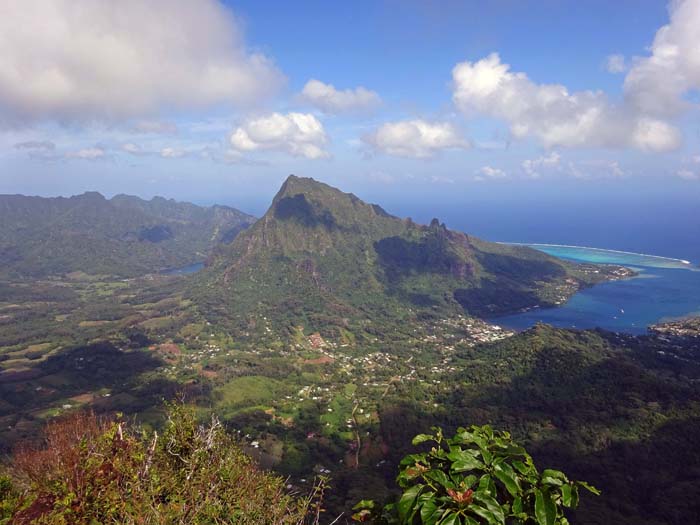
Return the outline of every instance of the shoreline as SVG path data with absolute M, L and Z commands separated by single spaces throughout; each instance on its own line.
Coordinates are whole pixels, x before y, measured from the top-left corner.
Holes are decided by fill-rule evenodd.
M 499 244 L 527 246 L 544 246 L 553 247 L 570 248 L 590 250 L 594 251 L 615 253 L 627 255 L 632 255 L 652 258 L 670 261 L 690 266 L 692 266 L 692 262 L 684 259 L 648 254 L 618 250 L 610 249 L 571 245 L 547 243 L 533 243 L 511 242 L 507 242 L 498 241 Z

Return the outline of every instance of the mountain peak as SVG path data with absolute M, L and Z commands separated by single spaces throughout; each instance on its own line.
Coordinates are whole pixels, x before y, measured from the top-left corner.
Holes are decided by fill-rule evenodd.
M 292 175 L 283 184 L 265 215 L 232 243 L 222 248 L 211 261 L 207 272 L 200 276 L 198 290 L 206 300 L 226 304 L 235 319 L 243 323 L 253 310 L 269 317 L 279 315 L 298 324 L 313 324 L 320 319 L 335 319 L 330 323 L 344 326 L 344 319 L 355 318 L 359 323 L 366 316 L 392 311 L 407 315 L 420 309 L 432 313 L 468 312 L 473 315 L 492 315 L 550 303 L 565 286 L 573 292 L 578 286 L 569 265 L 537 251 L 490 243 L 450 230 L 436 218 L 426 227 L 392 216 L 379 207 L 316 180 Z
M 352 227 L 356 229 L 362 225 L 375 220 L 377 216 L 385 218 L 396 219 L 376 205 L 366 203 L 353 194 L 344 192 L 327 184 L 308 177 L 299 177 L 291 174 L 285 181 L 274 198 L 271 206 L 265 216 L 269 220 L 274 219 L 279 221 L 300 223 L 305 226 L 346 227 Z
M 94 191 L 87 191 L 82 194 L 71 197 L 71 199 L 74 199 L 89 202 L 97 202 L 101 203 L 107 200 L 100 192 Z
M 310 177 L 301 177 L 291 174 L 285 180 L 277 193 L 273 202 L 278 200 L 283 197 L 296 195 L 302 193 L 306 194 L 321 193 L 330 190 L 343 195 L 343 192 L 324 183 L 316 180 Z

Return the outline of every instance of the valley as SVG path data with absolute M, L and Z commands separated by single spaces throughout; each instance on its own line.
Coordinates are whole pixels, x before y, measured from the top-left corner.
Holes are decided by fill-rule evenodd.
M 697 432 L 700 347 L 674 325 L 672 342 L 659 330 L 642 338 L 600 331 L 567 331 L 540 325 L 517 335 L 474 314 L 553 305 L 566 301 L 576 290 L 602 280 L 628 277 L 630 273 L 622 267 L 567 263 L 525 248 L 504 248 L 448 230 L 436 221 L 426 228 L 391 217 L 349 195 L 307 179 L 291 178 L 274 201 L 286 199 L 291 186 L 308 204 L 281 213 L 275 208 L 231 243 L 216 246 L 204 270 L 191 274 L 148 273 L 139 277 L 111 277 L 78 271 L 31 280 L 6 280 L 0 283 L 0 441 L 5 452 L 21 440 L 32 439 L 47 420 L 82 409 L 125 413 L 150 428 L 162 425 L 164 399 L 183 399 L 195 405 L 202 418 L 213 412 L 238 436 L 244 449 L 263 466 L 285 475 L 292 486 L 306 490 L 318 474 L 330 477 L 329 512 L 342 513 L 369 493 L 377 500 L 391 497 L 396 462 L 408 449 L 412 435 L 437 423 L 448 429 L 461 425 L 486 423 L 509 430 L 533 450 L 536 457 L 604 487 L 604 497 L 585 502 L 590 511 L 576 523 L 663 523 L 664 504 L 653 512 L 620 511 L 621 502 L 640 497 L 625 489 L 621 497 L 617 472 L 601 465 L 615 464 L 622 450 L 651 447 L 668 425 L 686 425 L 686 438 Z M 659 474 L 671 476 L 678 465 L 671 453 L 651 460 Z M 645 481 L 652 471 L 640 466 L 636 476 Z M 342 213 L 356 222 L 366 212 L 365 222 L 343 223 Z M 391 238 L 391 249 L 385 252 L 383 238 Z M 647 495 L 662 489 L 649 486 Z

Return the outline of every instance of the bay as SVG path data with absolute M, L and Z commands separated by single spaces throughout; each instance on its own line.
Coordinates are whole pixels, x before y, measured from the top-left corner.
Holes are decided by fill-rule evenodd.
M 609 330 L 636 334 L 645 333 L 650 324 L 695 314 L 700 316 L 700 269 L 685 260 L 611 250 L 563 245 L 527 244 L 532 247 L 554 256 L 580 262 L 605 263 L 623 265 L 639 272 L 636 277 L 601 284 L 579 291 L 566 304 L 553 308 L 542 308 L 496 318 L 492 321 L 504 327 L 519 330 L 526 329 L 539 322 L 567 328 L 603 328 Z

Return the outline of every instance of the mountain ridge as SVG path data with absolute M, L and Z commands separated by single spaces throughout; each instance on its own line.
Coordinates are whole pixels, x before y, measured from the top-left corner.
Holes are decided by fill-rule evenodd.
M 282 185 L 265 214 L 231 244 L 219 247 L 208 261 L 206 269 L 196 280 L 194 295 L 219 313 L 222 320 L 254 316 L 285 318 L 288 323 L 306 325 L 321 329 L 324 325 L 347 326 L 351 318 L 371 322 L 375 316 L 409 319 L 418 312 L 463 313 L 484 317 L 536 306 L 550 306 L 564 300 L 580 288 L 607 278 L 605 272 L 597 273 L 588 266 L 565 262 L 530 248 L 490 243 L 461 232 L 450 230 L 436 218 L 427 226 L 391 215 L 378 205 L 366 203 L 356 196 L 315 180 L 291 175 Z
M 15 195 L 0 195 L 0 261 L 2 268 L 0 275 L 16 278 L 34 278 L 80 271 L 90 274 L 100 273 L 128 277 L 185 265 L 204 260 L 217 243 L 231 241 L 245 227 L 253 222 L 253 217 L 230 207 L 224 206 L 201 207 L 194 204 L 156 197 L 149 200 L 121 194 L 108 199 L 98 192 L 86 192 L 72 197 L 46 197 Z

